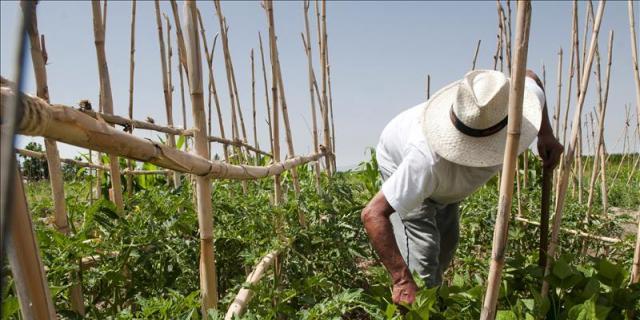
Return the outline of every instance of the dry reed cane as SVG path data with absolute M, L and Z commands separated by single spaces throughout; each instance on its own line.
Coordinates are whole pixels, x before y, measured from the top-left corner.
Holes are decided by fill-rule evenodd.
M 167 66 L 167 60 L 161 16 L 159 5 L 159 0 L 154 0 L 155 8 L 155 12 L 159 44 L 162 76 L 163 93 L 165 102 L 165 110 L 167 118 L 167 122 L 170 127 L 173 127 L 172 104 L 172 96 L 169 78 L 170 72 Z M 176 145 L 174 135 L 168 133 L 167 138 L 168 146 L 174 148 Z M 173 175 L 173 186 L 178 187 L 180 183 L 177 173 Z M 168 29 L 166 33 L 170 33 L 170 29 Z
M 310 98 L 310 104 L 312 119 L 312 139 L 315 153 L 319 153 L 319 145 L 317 125 L 317 116 L 314 95 L 314 76 L 311 45 L 309 20 L 308 15 L 310 4 L 310 0 L 305 0 L 303 5 L 305 24 L 305 32 L 307 40 L 306 42 L 303 34 L 302 38 L 305 52 L 307 57 L 309 84 Z M 317 161 L 314 165 L 316 190 L 319 192 L 321 187 L 320 182 L 320 165 Z
M 271 122 L 272 124 L 271 117 L 271 112 L 269 96 L 268 81 L 267 79 L 266 68 L 264 57 L 264 53 L 261 35 L 258 31 L 259 46 L 261 59 L 261 65 L 263 78 L 265 97 L 265 103 L 267 111 L 267 123 L 269 134 L 270 145 L 270 149 L 273 153 L 274 148 L 273 143 L 274 143 L 273 132 Z M 274 159 L 271 160 L 274 161 Z
M 102 16 L 98 0 L 92 0 L 93 26 L 98 65 L 100 80 L 100 94 L 105 113 L 109 114 L 113 114 L 113 104 L 111 86 L 104 45 L 105 35 L 104 25 L 102 21 Z M 119 161 L 117 156 L 109 155 L 109 162 L 114 202 L 119 213 L 124 212 L 124 205 L 122 196 L 121 179 L 120 174 Z
M 213 218 L 211 196 L 211 183 L 208 177 L 196 176 L 197 205 L 200 239 L 200 286 L 202 301 L 202 314 L 207 314 L 208 309 L 217 308 L 218 298 L 214 248 Z M 186 39 L 188 44 L 187 57 L 186 57 L 189 73 L 189 83 L 195 132 L 194 137 L 194 142 L 196 154 L 202 157 L 208 158 L 208 143 L 206 135 L 206 126 L 204 108 L 202 66 L 200 51 L 200 44 L 198 31 L 196 5 L 195 1 L 185 1 L 185 25 L 187 32 Z
M 634 81 L 636 88 L 636 103 L 637 123 L 640 124 L 640 73 L 638 65 L 639 63 L 638 59 L 637 46 L 637 39 L 636 34 L 634 14 L 633 1 L 629 0 L 628 3 L 628 7 L 629 25 L 631 41 L 632 65 L 633 70 L 634 74 Z
M 531 2 L 520 2 L 517 9 L 516 42 L 515 60 L 514 67 L 511 77 L 511 83 L 508 106 L 509 120 L 507 127 L 507 139 L 505 149 L 500 192 L 500 199 L 494 232 L 490 269 L 487 283 L 488 283 L 480 318 L 483 320 L 494 319 L 496 314 L 496 307 L 501 281 L 501 276 L 505 258 L 509 220 L 513 187 L 522 119 L 522 107 L 529 36 L 531 16 Z
M 545 268 L 545 276 L 549 274 L 551 263 L 554 259 L 558 242 L 559 231 L 570 171 L 577 142 L 578 134 L 578 127 L 579 123 L 578 118 L 580 117 L 586 94 L 580 94 L 575 110 L 572 131 L 572 138 L 566 155 L 561 177 L 559 181 L 558 197 L 556 202 L 554 219 L 553 220 L 551 240 L 549 244 L 547 264 Z M 584 93 L 587 90 L 590 76 L 588 76 L 591 71 L 592 64 L 594 57 L 602 16 L 604 12 L 604 2 L 600 1 L 593 29 L 587 62 L 583 71 L 580 92 Z M 541 294 L 544 298 L 547 295 L 549 287 L 548 282 L 545 280 L 542 285 Z
M 55 223 L 56 229 L 66 235 L 70 233 L 69 223 L 65 203 L 63 175 L 61 169 L 61 164 L 56 141 L 51 139 L 44 139 L 47 164 L 49 173 L 49 177 L 54 205 Z M 23 10 L 23 14 L 33 14 L 30 19 L 31 25 L 27 27 L 27 32 L 30 42 L 32 63 L 36 81 L 37 95 L 49 103 L 49 96 L 47 80 L 46 62 L 44 35 L 40 37 L 37 24 L 36 3 L 22 2 Z M 84 316 L 85 312 L 83 299 L 82 284 L 78 282 L 79 278 L 77 272 L 71 272 L 70 277 L 72 281 L 72 285 L 69 291 L 72 309 L 79 314 Z M 23 8 L 27 5 L 33 6 L 30 11 Z
M 133 0 L 132 3 L 131 19 L 130 34 L 130 48 L 129 81 L 129 90 L 128 111 L 129 119 L 133 120 L 133 105 L 134 83 L 135 59 L 135 32 L 136 10 L 136 0 Z M 133 194 L 133 175 L 127 175 L 127 192 L 129 197 L 131 198 Z M 134 169 L 135 163 L 133 160 L 127 159 L 128 168 L 130 171 Z M 131 127 L 130 132 L 132 135 L 133 131 L 133 127 Z

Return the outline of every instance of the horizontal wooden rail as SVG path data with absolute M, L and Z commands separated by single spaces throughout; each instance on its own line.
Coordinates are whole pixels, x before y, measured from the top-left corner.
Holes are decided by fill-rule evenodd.
M 108 170 L 109 168 L 105 166 L 95 164 L 81 161 L 73 159 L 66 159 L 60 158 L 60 161 L 68 164 L 75 165 L 81 167 L 85 167 L 98 169 L 103 170 Z M 16 149 L 16 153 L 17 153 L 23 156 L 42 159 L 46 159 L 46 153 L 29 150 L 23 149 Z
M 562 231 L 582 237 L 598 240 L 605 242 L 612 243 L 617 243 L 622 241 L 616 238 L 607 237 L 596 235 L 590 234 L 582 231 L 564 228 L 561 228 Z M 530 220 L 517 216 L 516 215 L 515 220 L 528 224 L 539 226 L 540 224 L 539 222 Z
M 187 136 L 193 136 L 193 130 L 160 125 L 146 121 L 134 120 L 115 115 L 100 113 L 92 110 L 80 108 L 80 111 L 96 119 L 101 119 L 110 124 L 114 124 L 122 126 L 126 128 L 130 128 L 150 130 L 174 135 Z M 231 140 L 214 136 L 207 136 L 208 140 L 213 142 L 245 148 L 248 150 L 267 156 L 271 156 L 270 153 L 259 149 L 244 142 L 238 139 Z
M 202 157 L 166 146 L 160 143 L 140 138 L 113 128 L 107 124 L 97 120 L 72 107 L 61 105 L 51 105 L 39 98 L 26 95 L 21 95 L 23 110 L 17 130 L 19 134 L 34 136 L 41 136 L 69 144 L 109 154 L 151 163 L 160 167 L 184 173 L 188 173 L 211 178 L 224 179 L 247 180 L 263 178 L 279 174 L 296 166 L 315 161 L 326 155 L 322 153 L 294 157 L 285 161 L 265 166 L 233 165 L 218 161 L 211 161 Z M 15 94 L 3 79 L 1 88 L 0 113 Z
M 169 174 L 173 171 L 169 170 L 133 170 L 125 169 L 124 171 L 123 169 L 123 174 L 132 175 L 164 175 Z

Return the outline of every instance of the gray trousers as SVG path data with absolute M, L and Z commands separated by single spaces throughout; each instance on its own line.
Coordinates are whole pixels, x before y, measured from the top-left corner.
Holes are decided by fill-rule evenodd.
M 415 218 L 402 220 L 397 213 L 392 214 L 390 218 L 397 245 L 404 260 L 412 272 L 416 272 L 425 282 L 428 287 L 439 286 L 442 282 L 442 275 L 452 261 L 459 239 L 459 203 L 444 205 L 438 204 L 427 198 L 416 210 L 420 211 L 419 215 L 412 214 L 408 215 Z M 383 173 L 383 181 L 388 177 Z

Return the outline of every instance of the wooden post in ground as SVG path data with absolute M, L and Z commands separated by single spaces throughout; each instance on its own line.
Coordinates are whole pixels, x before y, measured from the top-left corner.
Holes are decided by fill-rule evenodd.
M 13 216 L 8 220 L 10 232 L 7 239 L 7 255 L 13 278 L 22 316 L 25 319 L 57 319 L 56 313 L 47 282 L 46 277 L 32 223 L 23 186 L 23 180 L 17 168 L 14 179 L 13 198 L 10 202 L 9 209 Z
M 315 153 L 319 153 L 319 144 L 317 126 L 317 118 L 315 101 L 314 96 L 314 76 L 311 45 L 309 20 L 308 15 L 310 4 L 310 0 L 305 0 L 303 6 L 304 10 L 305 26 L 306 42 L 303 34 L 303 43 L 307 58 L 309 83 L 310 97 L 310 104 L 312 119 L 312 139 Z M 316 188 L 319 192 L 321 187 L 320 182 L 320 165 L 317 161 L 314 165 Z
M 136 0 L 134 0 L 130 3 L 132 3 L 131 21 L 130 36 L 130 57 L 129 80 L 129 90 L 128 111 L 129 119 L 132 120 L 133 118 L 133 104 L 134 82 L 135 56 L 135 32 L 136 10 Z M 127 177 L 127 187 L 126 187 L 128 195 L 131 198 L 133 194 L 133 181 L 134 177 L 130 173 Z M 129 171 L 133 170 L 135 165 L 135 161 L 128 158 L 127 162 Z M 133 130 L 133 127 L 129 128 L 131 134 Z
M 100 94 L 105 113 L 109 114 L 113 114 L 113 104 L 112 95 L 109 72 L 106 57 L 105 49 L 104 45 L 105 35 L 104 25 L 102 21 L 102 15 L 99 0 L 92 0 L 93 27 L 100 79 Z M 113 199 L 117 209 L 121 213 L 124 211 L 119 162 L 118 156 L 109 155 L 109 163 L 111 178 Z
M 514 68 L 511 74 L 511 83 L 509 97 L 507 136 L 501 181 L 500 198 L 494 233 L 490 269 L 487 284 L 487 288 L 484 300 L 480 319 L 487 320 L 495 318 L 497 301 L 501 282 L 502 269 L 504 264 L 511 207 L 511 201 L 513 190 L 513 181 L 515 174 L 517 156 L 522 119 L 522 106 L 524 94 L 524 87 L 531 15 L 531 4 L 527 0 L 518 4 L 517 12 L 516 39 L 514 62 Z
M 217 308 L 218 299 L 214 247 L 213 219 L 211 197 L 211 183 L 208 177 L 196 176 L 197 205 L 200 239 L 200 289 L 202 300 L 202 314 L 206 315 L 208 309 Z M 195 1 L 185 1 L 185 9 L 186 45 L 189 85 L 192 105 L 194 124 L 194 143 L 196 154 L 208 159 L 208 143 L 204 109 L 202 71 L 199 36 L 198 31 L 196 5 Z
M 597 14 L 594 23 L 588 57 L 583 69 L 583 76 L 581 77 L 580 94 L 574 113 L 574 118 L 572 130 L 572 137 L 564 160 L 564 164 L 559 181 L 558 195 L 555 207 L 555 213 L 552 226 L 552 233 L 547 254 L 548 258 L 545 270 L 545 276 L 549 274 L 552 262 L 555 256 L 558 240 L 560 226 L 568 182 L 578 137 L 578 133 L 579 119 L 581 115 L 584 102 L 589 81 L 592 64 L 595 54 L 595 50 L 602 18 L 604 12 L 605 2 L 601 1 L 599 4 Z M 548 281 L 544 280 L 540 294 L 544 297 L 547 295 L 549 287 Z
M 51 139 L 44 138 L 46 157 L 49 173 L 49 178 L 52 190 L 53 196 L 56 229 L 65 235 L 69 235 L 70 231 L 68 218 L 65 205 L 64 184 L 59 155 L 56 141 Z M 37 96 L 49 102 L 49 96 L 47 80 L 46 61 L 44 42 L 44 35 L 40 36 L 37 24 L 36 3 L 23 1 L 20 5 L 25 6 L 33 6 L 31 10 L 25 10 L 23 6 L 23 14 L 33 14 L 29 20 L 32 24 L 27 27 L 27 31 L 30 41 L 32 63 L 34 70 L 37 92 Z M 85 312 L 83 299 L 82 284 L 78 282 L 79 278 L 76 272 L 72 272 L 70 276 L 72 283 L 70 290 L 70 297 L 72 309 L 79 314 L 84 316 Z

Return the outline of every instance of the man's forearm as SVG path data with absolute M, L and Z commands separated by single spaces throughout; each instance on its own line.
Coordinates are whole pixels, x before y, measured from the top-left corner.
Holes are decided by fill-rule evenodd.
M 374 249 L 380 258 L 383 264 L 389 272 L 392 278 L 394 284 L 404 281 L 412 280 L 411 274 L 401 255 L 394 236 L 392 226 L 388 217 L 381 213 L 375 211 L 375 209 L 365 208 L 362 215 L 363 222 L 371 243 Z

